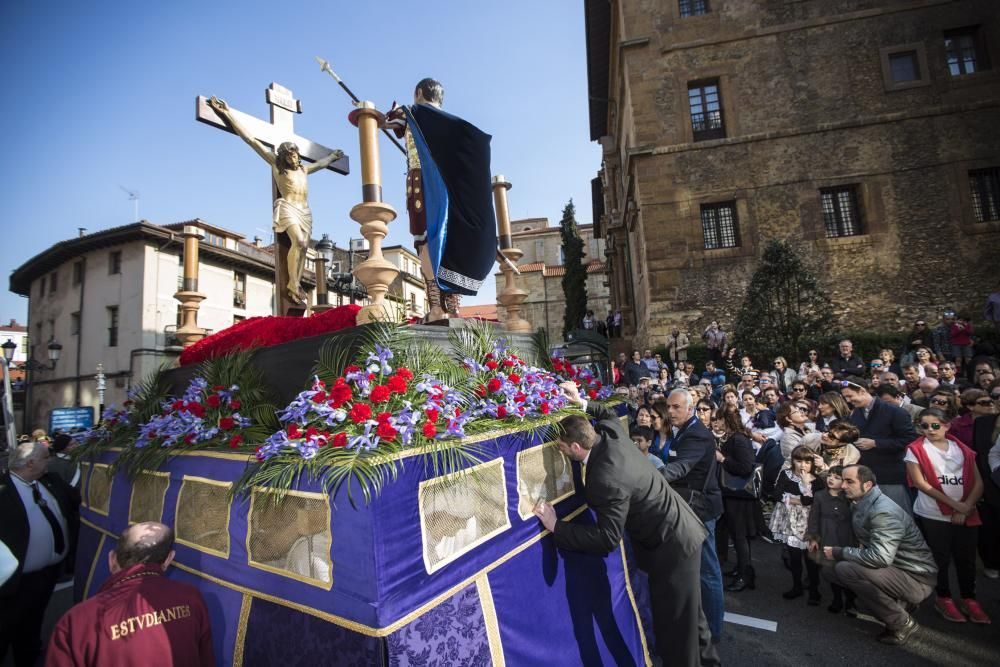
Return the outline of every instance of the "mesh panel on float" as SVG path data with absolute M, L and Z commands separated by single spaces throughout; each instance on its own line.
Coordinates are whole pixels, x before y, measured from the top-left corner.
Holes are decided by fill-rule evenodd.
M 504 460 L 499 458 L 456 473 L 421 482 L 418 494 L 424 560 L 426 571 L 432 573 L 510 527 L 507 505 Z
M 87 495 L 89 508 L 95 512 L 107 516 L 109 512 L 110 498 L 113 479 L 110 473 L 110 466 L 106 464 L 94 463 L 89 477 Z
M 260 488 L 253 488 L 248 516 L 247 537 L 248 565 L 330 590 L 333 583 L 331 552 L 332 539 L 330 498 L 323 494 L 289 490 L 282 500 L 277 500 L 274 492 Z
M 228 494 L 232 483 L 184 475 L 178 495 L 174 524 L 176 542 L 209 554 L 225 558 L 229 556 L 230 544 L 229 531 L 230 501 Z
M 533 508 L 538 502 L 543 500 L 553 505 L 574 494 L 574 483 L 571 463 L 560 451 L 556 442 L 551 442 L 517 453 L 517 463 L 518 513 L 522 520 L 533 518 Z
M 169 473 L 164 472 L 142 471 L 134 480 L 129 509 L 129 524 L 153 521 L 158 522 L 162 521 L 165 496 L 170 483 Z

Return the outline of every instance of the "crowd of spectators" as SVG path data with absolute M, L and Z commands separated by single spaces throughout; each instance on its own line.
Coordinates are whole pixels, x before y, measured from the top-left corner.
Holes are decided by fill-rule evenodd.
M 615 365 L 618 391 L 630 405 L 631 437 L 653 466 L 697 503 L 691 505 L 709 529 L 715 553 L 702 556 L 702 603 L 716 640 L 722 628 L 712 618 L 721 618 L 722 590 L 738 593 L 757 584 L 750 553 L 757 539 L 779 543 L 792 585 L 779 596 L 789 601 L 804 597 L 808 606 L 821 605 L 824 579 L 830 583 L 829 612 L 857 615 L 859 605 L 886 625 L 881 641 L 901 645 L 917 628 L 911 612 L 933 593 L 933 609 L 949 622 L 987 624 L 992 621 L 976 599 L 976 577 L 998 578 L 1000 571 L 1000 377 L 995 349 L 975 345 L 970 320 L 947 310 L 935 328 L 918 319 L 901 350 L 884 349 L 871 359 L 860 358 L 850 340 L 842 340 L 829 359 L 813 348 L 801 359 L 775 355 L 766 371 L 737 349 L 717 321 L 702 333 L 709 357 L 699 369 L 685 358 L 664 358 L 647 350 L 618 355 Z M 689 393 L 695 416 L 715 435 L 704 451 L 675 450 L 678 428 L 669 418 L 670 402 L 679 391 Z M 949 584 L 952 565 L 958 576 L 957 592 Z M 721 563 L 723 579 L 717 580 L 712 570 Z M 668 342 L 666 350 L 679 349 L 680 343 Z M 670 341 L 682 339 L 675 330 Z

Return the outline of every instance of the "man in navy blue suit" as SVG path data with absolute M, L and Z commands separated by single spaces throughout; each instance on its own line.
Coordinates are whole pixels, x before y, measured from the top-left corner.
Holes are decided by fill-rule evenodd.
M 890 498 L 912 516 L 913 501 L 906 485 L 906 474 L 903 459 L 908 445 L 916 439 L 917 435 L 912 418 L 904 409 L 875 398 L 871 393 L 868 380 L 854 376 L 850 376 L 844 380 L 839 381 L 842 396 L 854 409 L 849 419 L 859 429 L 861 436 L 854 444 L 861 452 L 860 464 L 868 467 L 875 473 L 882 493 Z

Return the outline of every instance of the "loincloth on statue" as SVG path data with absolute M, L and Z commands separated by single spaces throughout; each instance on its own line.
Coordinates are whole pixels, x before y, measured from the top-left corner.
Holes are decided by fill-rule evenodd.
M 406 182 L 407 208 L 409 219 L 409 229 L 414 238 L 414 245 L 417 250 L 427 242 L 427 232 L 426 215 L 421 170 L 418 168 L 408 170 Z
M 311 238 L 312 220 L 311 212 L 308 207 L 304 209 L 297 206 L 280 197 L 274 202 L 273 217 L 273 228 L 276 233 L 286 232 L 289 227 L 295 226 L 301 228 L 304 232 L 306 240 Z

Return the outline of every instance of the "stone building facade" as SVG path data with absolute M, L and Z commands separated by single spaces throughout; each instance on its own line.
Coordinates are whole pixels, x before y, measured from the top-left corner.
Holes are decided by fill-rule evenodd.
M 550 226 L 547 217 L 511 221 L 513 246 L 521 249 L 524 254 L 518 264 L 519 268 L 518 285 L 528 293 L 520 315 L 535 328 L 545 328 L 554 339 L 561 338 L 565 314 L 565 298 L 562 286 L 562 277 L 566 274 L 559 226 Z M 594 237 L 593 225 L 578 225 L 579 233 L 584 243 L 585 261 L 587 265 L 587 284 L 588 308 L 594 311 L 597 317 L 605 318 L 608 310 L 609 296 L 604 258 L 604 240 Z M 498 271 L 495 275 L 497 294 L 501 293 L 504 286 L 503 274 Z M 505 320 L 506 314 L 501 306 L 500 320 Z
M 978 316 L 989 292 L 996 290 L 1000 252 L 1000 14 L 993 0 L 806 0 L 794 3 L 752 0 L 585 0 L 591 136 L 603 146 L 603 165 L 594 184 L 596 234 L 607 241 L 612 304 L 623 309 L 626 333 L 645 345 L 659 343 L 673 326 L 698 331 L 716 317 L 730 326 L 763 247 L 772 238 L 796 243 L 824 284 L 842 330 L 908 328 L 915 317 L 933 318 L 946 305 Z

